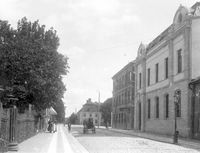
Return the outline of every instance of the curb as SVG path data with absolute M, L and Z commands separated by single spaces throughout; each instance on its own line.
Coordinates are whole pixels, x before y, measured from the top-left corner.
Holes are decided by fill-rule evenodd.
M 152 138 L 151 136 L 146 136 L 141 133 L 132 133 L 128 131 L 123 131 L 116 129 L 109 128 L 109 130 L 114 132 L 121 133 L 127 135 L 129 135 L 130 137 L 130 135 L 139 137 L 144 138 L 151 140 L 158 141 L 158 142 L 162 142 L 172 144 L 174 143 L 171 141 L 173 141 L 171 137 L 171 140 L 169 140 L 170 138 L 168 137 L 156 136 L 156 138 Z M 188 140 L 182 140 L 180 139 L 178 144 L 177 145 L 179 145 L 183 147 L 187 147 L 198 150 L 199 152 L 200 150 L 200 144 L 199 146 L 200 140 L 199 143 L 195 142 L 192 142 Z M 107 130 L 107 129 L 99 127 L 101 128 L 99 129 L 106 130 Z M 162 140 L 163 137 L 166 140 Z M 196 141 L 198 141 L 197 139 Z M 177 144 L 174 144 L 175 145 Z
M 71 135 L 73 134 L 68 133 L 67 129 L 65 128 L 64 128 L 66 136 L 71 147 L 74 153 L 89 153 L 78 141 L 74 136 Z

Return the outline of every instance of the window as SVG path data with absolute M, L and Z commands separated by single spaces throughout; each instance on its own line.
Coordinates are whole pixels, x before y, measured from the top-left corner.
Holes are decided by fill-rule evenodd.
M 136 74 L 132 73 L 132 79 L 130 80 L 135 81 L 135 75 Z
M 127 99 L 129 103 L 131 99 L 130 94 L 130 90 L 128 90 L 127 93 Z
M 178 23 L 181 23 L 182 21 L 182 16 L 181 12 L 178 16 Z
M 148 117 L 147 115 L 148 119 L 150 119 L 151 110 L 151 106 L 150 99 L 148 99 Z
M 176 106 L 176 115 L 177 117 L 181 117 L 181 91 L 179 89 L 177 92 L 178 98 L 178 102 Z
M 159 64 L 158 63 L 155 65 L 156 69 L 156 76 L 155 80 L 156 78 L 156 82 L 157 84 L 159 77 L 158 79 L 159 68 Z
M 124 102 L 124 94 L 122 92 L 121 99 L 121 103 L 119 104 L 123 104 Z
M 130 100 L 134 100 L 134 95 L 135 91 L 133 86 L 132 89 L 132 93 L 131 91 L 132 95 L 131 94 L 132 99 Z
M 147 79 L 147 85 L 150 86 L 150 68 L 148 68 L 148 73 L 147 71 L 148 75 L 147 73 L 148 77 L 147 75 L 148 79 L 147 77 L 148 81 Z
M 92 114 L 90 114 L 90 117 L 92 117 Z
M 165 79 L 169 78 L 168 77 L 168 58 L 165 58 Z
M 177 52 L 177 63 L 178 61 L 177 65 L 178 67 L 177 72 L 180 73 L 182 72 L 182 49 L 179 49 Z
M 141 82 L 142 80 L 141 81 L 142 77 L 141 79 L 142 75 L 143 74 L 139 73 L 139 89 L 141 89 Z
M 129 80 L 132 81 L 132 72 L 129 72 Z
M 124 100 L 125 98 L 124 102 L 126 105 L 127 101 L 127 91 L 126 89 L 124 96 Z
M 86 117 L 86 116 L 85 112 L 83 116 Z
M 164 108 L 165 112 L 165 118 L 168 118 L 169 116 L 169 94 L 168 94 L 166 95 L 165 96 L 165 110 Z
M 159 118 L 159 97 L 156 97 L 156 118 Z

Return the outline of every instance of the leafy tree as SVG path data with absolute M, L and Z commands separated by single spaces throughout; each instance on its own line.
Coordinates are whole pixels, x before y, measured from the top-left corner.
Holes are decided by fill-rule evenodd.
M 63 123 L 64 123 L 65 119 L 65 110 L 64 103 L 62 101 L 58 101 L 55 106 L 53 106 L 57 113 L 57 116 L 56 117 L 58 122 Z
M 70 123 L 72 124 L 76 124 L 77 123 L 78 117 L 76 113 L 72 113 L 69 118 Z
M 25 102 L 31 103 L 39 110 L 53 106 L 57 108 L 62 106 L 62 98 L 65 91 L 65 87 L 62 81 L 62 75 L 66 75 L 68 71 L 68 58 L 57 52 L 59 44 L 59 39 L 56 32 L 53 28 L 46 30 L 44 25 L 40 25 L 38 21 L 30 22 L 25 17 L 18 21 L 17 29 L 11 28 L 7 21 L 0 21 L 0 63 L 0 76 L 4 81 L 0 83 L 9 88 L 5 93 L 12 93 L 16 97 L 19 99 L 17 102 L 19 106 L 20 103 L 23 108 Z M 19 95 L 24 95 L 22 100 Z M 6 97 L 6 94 L 5 95 L 2 97 Z M 17 88 L 13 88 L 17 86 Z
M 102 118 L 104 121 L 105 126 L 107 123 L 110 124 L 111 124 L 111 118 L 112 104 L 112 98 L 107 99 L 104 103 L 102 103 L 100 107 L 100 111 L 102 114 Z

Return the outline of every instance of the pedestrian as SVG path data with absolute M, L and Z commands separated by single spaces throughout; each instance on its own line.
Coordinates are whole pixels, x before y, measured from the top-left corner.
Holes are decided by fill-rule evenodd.
M 54 132 L 53 130 L 54 133 L 57 132 L 57 122 L 58 121 L 54 120 Z
M 53 124 L 51 120 L 49 120 L 48 125 L 48 131 L 51 133 L 53 129 Z
M 68 122 L 68 132 L 72 131 L 71 130 L 71 124 L 72 123 Z

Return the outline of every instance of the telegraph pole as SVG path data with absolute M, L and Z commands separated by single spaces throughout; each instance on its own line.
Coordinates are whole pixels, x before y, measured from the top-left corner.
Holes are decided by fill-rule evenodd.
M 98 129 L 100 125 L 100 91 L 98 91 Z

